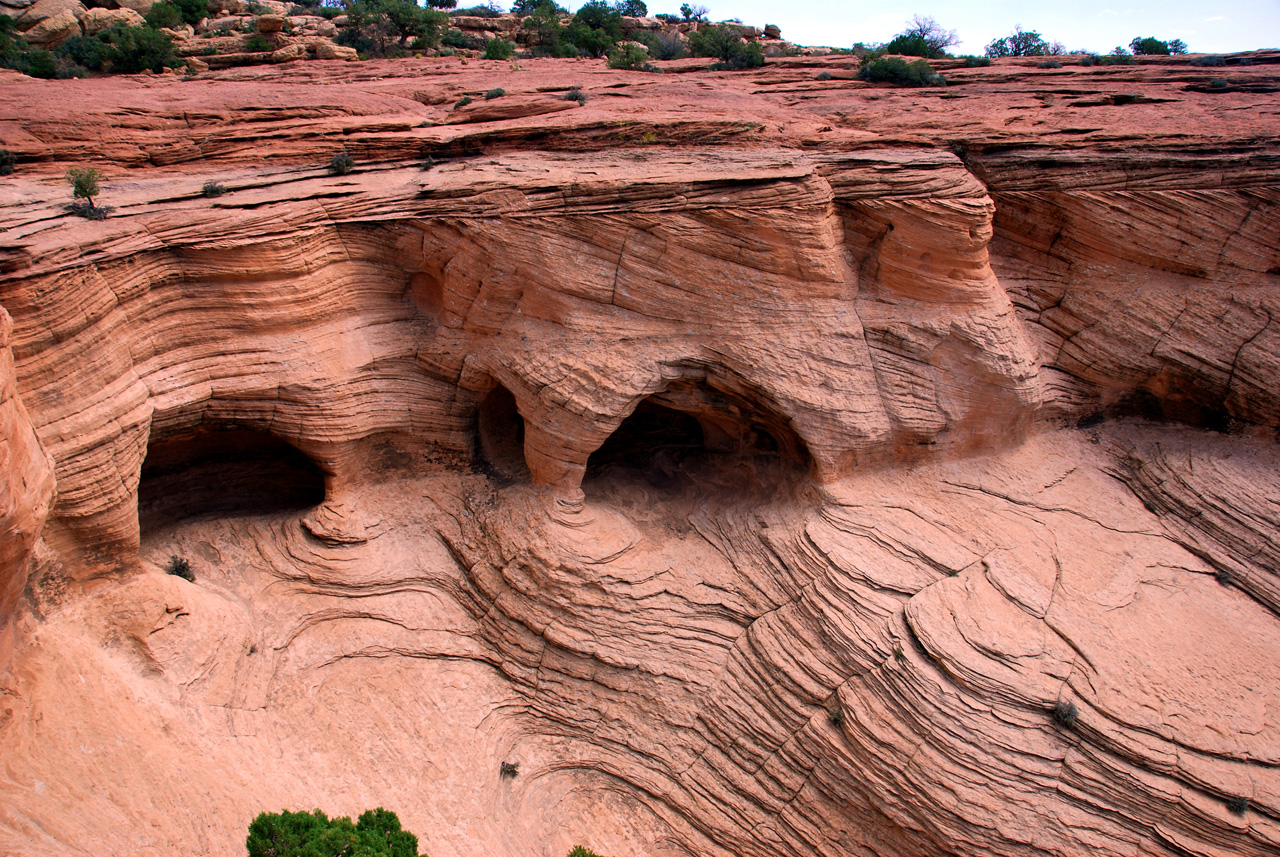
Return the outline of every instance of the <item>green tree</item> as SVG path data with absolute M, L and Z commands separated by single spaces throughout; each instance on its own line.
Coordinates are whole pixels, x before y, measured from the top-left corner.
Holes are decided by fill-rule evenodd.
M 110 71 L 118 73 L 136 73 L 148 70 L 158 73 L 166 68 L 182 66 L 183 62 L 176 54 L 172 40 L 168 35 L 150 27 L 131 27 L 119 25 L 99 35 L 110 45 Z
M 695 6 L 688 3 L 683 3 L 679 9 L 684 21 L 691 22 L 705 22 L 709 11 L 705 6 Z
M 689 34 L 690 51 L 696 56 L 719 58 L 721 68 L 743 69 L 763 66 L 764 61 L 763 52 L 758 44 L 745 41 L 737 28 L 726 24 L 718 24 L 702 28 Z
M 959 38 L 955 30 L 943 30 L 933 18 L 916 15 L 907 30 L 899 34 L 884 47 L 884 53 L 936 59 L 946 56 L 946 48 L 959 43 Z
M 622 16 L 631 17 L 646 17 L 648 13 L 647 4 L 641 0 L 619 0 L 614 6 Z
M 533 53 L 545 56 L 568 56 L 576 55 L 576 49 L 565 45 L 562 36 L 563 29 L 560 24 L 560 20 L 567 12 L 551 0 L 539 0 L 531 8 L 522 24 L 522 28 L 526 33 L 526 41 Z
M 604 0 L 587 0 L 574 16 L 564 34 L 565 39 L 582 52 L 597 58 L 602 56 L 621 40 L 622 34 L 621 23 L 622 15 Z
M 1169 54 L 1178 55 L 1186 54 L 1188 51 L 1188 46 L 1180 39 L 1174 39 L 1168 42 Z
M 1134 55 L 1171 55 L 1171 43 L 1151 37 L 1135 37 L 1130 43 L 1129 47 Z M 1185 52 L 1185 44 L 1178 40 L 1174 41 L 1182 48 L 1181 52 Z
M 74 199 L 85 199 L 90 209 L 96 208 L 93 199 L 100 194 L 100 182 L 102 178 L 101 173 L 93 167 L 86 168 L 70 168 L 66 175 L 66 179 L 72 185 Z
M 368 53 L 385 54 L 401 50 L 408 38 L 416 38 L 415 46 L 434 46 L 440 42 L 442 26 L 447 26 L 448 17 L 445 13 L 422 7 L 413 0 L 345 0 L 344 4 L 351 25 L 339 36 L 342 43 Z
M 311 813 L 302 812 L 260 813 L 249 826 L 246 844 L 249 857 L 383 857 L 419 857 L 417 836 L 403 830 L 396 814 L 382 808 L 364 812 L 353 825 L 349 817 L 328 818 L 319 808 Z
M 1036 31 L 1024 31 L 1020 25 L 1015 27 L 1011 35 L 995 40 L 986 46 L 985 51 L 988 57 L 1044 56 L 1049 53 L 1050 46 Z

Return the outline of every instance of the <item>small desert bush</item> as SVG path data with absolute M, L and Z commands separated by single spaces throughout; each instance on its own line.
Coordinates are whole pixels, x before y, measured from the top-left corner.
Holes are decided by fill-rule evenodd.
M 165 568 L 166 573 L 180 577 L 190 582 L 194 582 L 194 574 L 187 559 L 176 556 L 171 556 Z
M 945 79 L 934 71 L 926 60 L 917 60 L 910 62 L 895 56 L 885 56 L 860 66 L 858 74 L 860 79 L 874 83 L 887 83 L 899 86 L 916 87 L 945 85 Z
M 512 58 L 515 54 L 515 45 L 511 42 L 501 38 L 494 38 L 487 42 L 482 55 L 484 59 L 493 60 L 507 60 Z
M 329 172 L 334 175 L 344 175 L 348 174 L 353 170 L 355 163 L 351 155 L 344 151 L 341 151 L 333 155 L 328 166 Z

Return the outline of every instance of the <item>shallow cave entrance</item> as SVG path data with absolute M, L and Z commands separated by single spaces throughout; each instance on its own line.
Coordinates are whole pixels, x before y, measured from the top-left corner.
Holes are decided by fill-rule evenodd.
M 806 478 L 811 465 L 807 448 L 785 419 L 771 409 L 742 397 L 712 389 L 704 384 L 680 384 L 641 401 L 634 411 L 589 459 L 583 488 L 589 493 L 604 493 L 622 483 L 639 483 L 659 492 L 721 493 L 731 497 L 772 493 L 787 484 L 798 484 Z
M 244 516 L 299 512 L 323 503 L 325 496 L 325 474 L 312 459 L 285 441 L 266 432 L 240 428 L 204 428 L 152 441 L 143 464 L 139 492 L 139 522 L 142 533 L 192 518 Z
M 477 414 L 477 441 L 479 460 L 494 475 L 508 481 L 529 481 L 531 477 L 524 455 L 525 426 L 513 394 L 500 384 L 494 387 L 480 403 Z

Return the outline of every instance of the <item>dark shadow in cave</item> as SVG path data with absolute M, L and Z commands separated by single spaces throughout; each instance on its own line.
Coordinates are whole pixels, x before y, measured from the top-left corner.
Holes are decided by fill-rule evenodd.
M 524 456 L 524 422 L 512 393 L 498 383 L 480 403 L 477 414 L 477 431 L 478 461 L 494 475 L 507 482 L 531 481 L 531 475 Z
M 143 464 L 139 489 L 139 524 L 143 535 L 152 530 L 192 518 L 243 516 L 299 512 L 320 504 L 325 500 L 325 474 L 312 459 L 285 441 L 266 432 L 234 427 L 204 428 L 151 441 Z
M 668 391 L 643 399 L 619 427 L 589 459 L 583 488 L 589 494 L 607 493 L 610 485 L 636 481 L 660 493 L 684 492 L 704 496 L 717 493 L 732 498 L 776 493 L 779 489 L 805 481 L 811 465 L 807 448 L 785 419 L 772 410 L 737 396 L 711 389 L 708 385 L 677 382 Z

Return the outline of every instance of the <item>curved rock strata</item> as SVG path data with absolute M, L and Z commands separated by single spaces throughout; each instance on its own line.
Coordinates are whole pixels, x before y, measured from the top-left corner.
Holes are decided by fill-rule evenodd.
M 0 618 L 0 851 L 27 854 L 237 854 L 248 822 L 261 809 L 393 807 L 431 855 L 561 855 L 578 842 L 614 855 L 1265 855 L 1280 849 L 1280 685 L 1275 492 L 1279 346 L 1270 324 L 1279 273 L 1272 56 L 1260 53 L 1223 92 L 1208 92 L 1214 70 L 1167 61 L 1054 75 L 1013 62 L 954 72 L 945 98 L 854 83 L 846 58 L 781 60 L 754 74 L 639 75 L 550 60 L 522 72 L 433 61 L 352 64 L 353 71 L 239 69 L 186 81 L 5 82 L 0 142 L 20 159 L 0 191 Z M 61 175 L 100 138 L 111 217 L 96 223 L 67 216 Z M 579 86 L 590 98 L 539 116 L 508 110 L 458 123 L 447 105 L 501 82 L 520 106 Z M 323 165 L 341 147 L 356 157 L 352 174 L 331 176 Z M 189 560 L 194 582 L 163 572 L 172 556 Z

